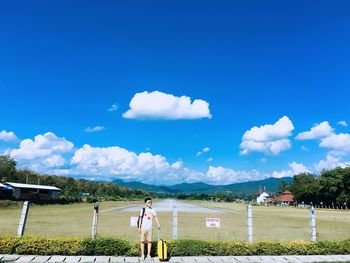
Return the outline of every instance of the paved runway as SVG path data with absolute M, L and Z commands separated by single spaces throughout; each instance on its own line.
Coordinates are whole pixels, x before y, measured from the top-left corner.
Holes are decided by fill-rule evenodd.
M 225 213 L 224 211 L 217 209 L 208 208 L 196 205 L 190 204 L 175 200 L 171 199 L 167 199 L 159 202 L 154 202 L 153 207 L 159 212 L 169 212 L 173 211 L 173 207 L 175 206 L 178 212 L 207 213 Z M 120 212 L 131 212 L 140 211 L 140 209 L 145 206 L 142 204 L 138 205 L 140 206 L 135 206 L 120 208 L 109 209 L 102 212 L 112 211 L 114 210 Z

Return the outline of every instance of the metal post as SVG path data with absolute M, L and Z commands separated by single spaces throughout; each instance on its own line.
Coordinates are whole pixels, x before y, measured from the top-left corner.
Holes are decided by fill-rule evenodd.
M 253 242 L 253 233 L 252 216 L 252 208 L 251 204 L 248 204 L 247 209 L 247 224 L 248 238 L 248 242 L 251 243 Z
M 92 238 L 96 238 L 97 233 L 98 217 L 98 212 L 99 204 L 97 201 L 94 205 L 93 221 L 92 228 Z
M 178 216 L 177 208 L 174 204 L 173 207 L 173 234 L 172 236 L 174 240 L 177 240 L 177 232 Z
M 315 211 L 313 206 L 311 206 L 310 211 L 310 240 L 311 242 L 315 242 L 316 240 L 316 226 L 315 215 Z
M 25 201 L 23 205 L 22 211 L 18 228 L 17 235 L 18 236 L 20 237 L 23 236 L 25 228 L 25 226 L 27 218 L 29 206 L 29 202 L 27 201 Z

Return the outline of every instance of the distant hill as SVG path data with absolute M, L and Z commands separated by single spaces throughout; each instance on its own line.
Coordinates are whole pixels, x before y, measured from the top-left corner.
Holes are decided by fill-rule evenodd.
M 127 187 L 131 189 L 146 190 L 146 191 L 159 192 L 170 193 L 174 193 L 177 191 L 173 191 L 169 188 L 165 186 L 158 186 L 146 184 L 139 182 L 124 182 L 124 181 L 120 179 L 117 179 L 113 180 L 113 182 L 121 186 L 123 186 Z
M 270 178 L 262 180 L 256 181 L 252 181 L 227 185 L 211 185 L 203 183 L 184 183 L 178 184 L 171 186 L 158 186 L 146 184 L 139 182 L 125 182 L 119 179 L 112 181 L 119 185 L 127 187 L 133 189 L 137 189 L 151 191 L 155 192 L 172 193 L 202 193 L 213 194 L 218 192 L 227 193 L 231 193 L 239 195 L 250 195 L 258 191 L 260 187 L 265 187 L 267 192 L 272 193 L 277 193 L 279 190 L 280 183 L 282 180 L 288 183 L 292 183 L 294 177 L 285 177 L 280 179 L 278 178 Z

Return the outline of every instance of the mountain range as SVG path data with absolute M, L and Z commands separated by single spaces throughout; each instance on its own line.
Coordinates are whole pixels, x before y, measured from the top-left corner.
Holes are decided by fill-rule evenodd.
M 121 186 L 124 186 L 132 189 L 147 190 L 145 191 L 168 193 L 184 193 L 188 194 L 195 193 L 199 193 L 214 194 L 219 192 L 222 193 L 232 193 L 238 195 L 250 195 L 256 192 L 261 188 L 265 188 L 266 192 L 273 193 L 278 193 L 281 181 L 284 181 L 289 184 L 293 182 L 293 177 L 286 177 L 282 178 L 270 178 L 262 180 L 245 182 L 226 185 L 211 185 L 203 183 L 184 183 L 178 184 L 171 186 L 159 186 L 146 184 L 139 182 L 125 182 L 119 179 L 114 180 L 113 182 Z

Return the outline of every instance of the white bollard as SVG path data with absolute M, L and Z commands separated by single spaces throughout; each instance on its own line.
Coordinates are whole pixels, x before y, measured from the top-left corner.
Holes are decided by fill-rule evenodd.
M 178 216 L 177 208 L 174 204 L 173 207 L 173 234 L 172 236 L 174 240 L 177 240 L 177 232 Z
M 253 242 L 253 233 L 252 216 L 252 208 L 251 204 L 248 204 L 247 209 L 247 224 L 248 238 L 248 242 L 251 243 Z
M 94 205 L 93 221 L 92 228 L 92 238 L 96 238 L 97 234 L 98 217 L 98 212 L 99 204 L 97 201 Z
M 29 207 L 29 202 L 27 201 L 25 201 L 23 205 L 22 211 L 18 228 L 17 235 L 19 237 L 23 236 L 25 228 L 25 226 L 27 218 Z
M 311 242 L 315 242 L 316 240 L 316 227 L 315 214 L 315 210 L 313 206 L 311 206 L 310 211 L 310 240 Z

